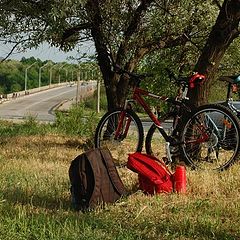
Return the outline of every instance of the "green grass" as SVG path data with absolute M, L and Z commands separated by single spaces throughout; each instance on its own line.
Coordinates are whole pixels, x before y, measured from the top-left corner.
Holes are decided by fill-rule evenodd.
M 54 126 L 55 127 L 60 131 L 65 134 L 68 134 L 82 136 L 87 136 L 91 138 L 92 138 L 95 130 L 98 119 L 97 114 L 93 111 L 87 111 L 87 115 L 86 113 L 84 104 L 79 104 L 81 105 L 75 105 L 71 107 L 67 114 L 62 112 L 56 112 L 56 120 Z
M 125 169 L 121 173 L 123 180 L 126 184 L 129 191 L 129 196 L 125 197 L 117 202 L 85 213 L 76 212 L 71 208 L 68 171 L 71 161 L 79 154 L 92 147 L 92 140 L 95 127 L 98 121 L 98 116 L 91 110 L 96 104 L 95 100 L 91 100 L 84 105 L 75 106 L 67 113 L 57 113 L 57 120 L 55 124 L 39 124 L 34 117 L 29 117 L 22 123 L 1 122 L 0 131 L 0 240 L 24 239 L 70 239 L 120 239 L 200 239 L 239 239 L 240 233 L 239 217 L 240 213 L 240 167 L 237 163 L 228 171 L 220 173 L 187 171 L 187 194 L 183 195 L 176 194 L 148 196 L 137 190 L 137 175 Z
M 91 135 L 66 134 L 58 125 L 44 125 L 36 123 L 32 118 L 21 124 L 16 124 L 5 122 L 1 122 L 0 175 L 0 240 L 21 239 L 36 239 L 40 240 L 47 239 L 107 239 L 117 239 L 121 240 L 130 239 L 232 239 L 239 239 L 240 233 L 239 217 L 240 213 L 240 167 L 238 163 L 227 171 L 220 173 L 193 171 L 187 170 L 187 194 L 181 195 L 173 193 L 168 195 L 162 194 L 154 196 L 147 196 L 137 190 L 136 175 L 125 169 L 122 175 L 124 182 L 128 182 L 129 196 L 125 197 L 114 204 L 110 204 L 103 208 L 99 207 L 86 213 L 76 212 L 71 208 L 68 171 L 71 160 L 90 147 L 89 142 Z
M 85 109 L 91 110 L 89 111 L 96 110 L 97 108 L 97 90 L 95 91 L 94 92 L 93 96 L 86 99 L 85 99 L 84 103 L 85 107 Z M 101 113 L 105 113 L 107 110 L 107 101 L 105 89 L 103 86 L 100 89 L 100 102 L 99 104 Z

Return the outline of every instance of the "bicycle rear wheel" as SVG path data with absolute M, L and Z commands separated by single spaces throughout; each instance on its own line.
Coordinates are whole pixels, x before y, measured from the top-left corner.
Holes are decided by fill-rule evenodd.
M 110 151 L 114 159 L 116 166 L 126 166 L 127 161 L 129 153 L 133 153 L 137 151 L 141 152 L 143 144 L 143 137 L 144 139 L 143 131 L 143 127 L 141 122 L 139 118 L 133 111 L 129 110 L 123 110 L 119 109 L 119 110 L 110 111 L 105 114 L 100 121 L 96 129 L 95 136 L 95 147 L 107 147 Z M 121 114 L 123 114 L 122 122 L 119 128 L 119 123 Z M 117 136 L 116 134 L 118 128 L 119 133 Z
M 180 137 L 180 141 L 182 144 L 180 148 L 182 157 L 194 168 L 221 170 L 226 169 L 236 161 L 239 155 L 239 137 L 240 132 L 239 121 L 235 115 L 225 107 L 217 104 L 210 104 L 208 105 L 200 106 L 194 114 L 187 120 L 182 129 L 183 129 Z

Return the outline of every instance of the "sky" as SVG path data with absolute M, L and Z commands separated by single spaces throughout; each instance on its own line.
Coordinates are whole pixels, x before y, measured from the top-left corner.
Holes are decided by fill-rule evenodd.
M 55 62 L 65 62 L 74 63 L 74 61 L 67 58 L 72 57 L 78 58 L 79 54 L 76 50 L 71 51 L 66 53 L 54 47 L 52 47 L 46 43 L 40 45 L 37 49 L 31 49 L 27 50 L 24 52 L 18 53 L 16 52 L 10 55 L 9 59 L 21 60 L 22 58 L 23 57 L 28 58 L 33 56 L 33 57 L 41 59 L 43 61 L 47 60 L 51 60 Z M 87 43 L 81 47 L 81 53 L 93 54 L 94 50 L 93 43 Z M 11 46 L 9 45 L 4 44 L 0 44 L 0 57 L 3 58 L 11 51 Z

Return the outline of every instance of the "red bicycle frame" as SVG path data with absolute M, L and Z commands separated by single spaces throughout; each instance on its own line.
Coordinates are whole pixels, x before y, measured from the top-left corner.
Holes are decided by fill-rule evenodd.
M 172 138 L 168 136 L 161 125 L 161 123 L 157 117 L 151 110 L 149 106 L 143 98 L 142 96 L 146 96 L 163 101 L 169 101 L 169 98 L 165 96 L 160 96 L 147 91 L 142 89 L 138 87 L 134 87 L 132 99 L 130 100 L 126 100 L 125 103 L 124 107 L 119 116 L 119 119 L 117 128 L 115 134 L 115 139 L 119 139 L 123 138 L 127 135 L 131 122 L 131 118 L 127 118 L 125 126 L 124 132 L 122 132 L 124 123 L 124 121 L 126 118 L 126 111 L 123 111 L 131 107 L 129 103 L 133 100 L 140 104 L 153 122 L 158 128 L 161 133 L 167 142 L 171 142 Z M 205 80 L 205 76 L 197 73 L 190 78 L 189 82 L 190 84 L 190 88 L 194 88 L 196 84 L 200 84 Z M 208 137 L 205 131 L 201 128 L 203 136 L 199 139 L 195 140 L 197 143 L 201 142 L 206 141 Z M 186 87 L 180 98 L 186 98 L 188 87 Z M 202 81 L 199 83 L 199 79 Z
M 150 108 L 143 98 L 142 95 L 144 96 L 148 96 L 152 98 L 158 99 L 162 101 L 167 101 L 169 98 L 165 96 L 159 96 L 142 89 L 137 87 L 135 87 L 133 93 L 133 95 L 132 100 L 126 100 L 124 107 L 124 110 L 126 110 L 129 106 L 129 102 L 133 100 L 134 100 L 142 106 L 150 118 L 160 130 L 161 127 L 162 131 L 161 123 L 158 119 L 156 115 L 152 112 Z M 128 118 L 126 121 L 124 132 L 120 131 L 123 129 L 123 124 L 126 117 L 126 111 L 122 111 L 121 112 L 119 118 L 118 125 L 115 134 L 115 139 L 118 139 L 122 137 L 126 136 L 130 126 L 131 122 L 131 118 Z M 163 134 L 165 138 L 168 138 L 168 136 L 163 130 L 162 135 Z
M 148 96 L 152 98 L 158 99 L 162 101 L 167 101 L 169 98 L 165 96 L 159 96 L 151 93 L 145 90 L 141 89 L 137 87 L 134 89 L 133 96 L 133 100 L 135 100 L 143 107 L 145 111 L 149 116 L 151 119 L 156 125 L 156 126 L 161 127 L 161 123 L 160 122 L 156 116 L 157 115 L 153 114 L 150 108 L 145 101 L 141 96 L 141 95 L 146 96 Z

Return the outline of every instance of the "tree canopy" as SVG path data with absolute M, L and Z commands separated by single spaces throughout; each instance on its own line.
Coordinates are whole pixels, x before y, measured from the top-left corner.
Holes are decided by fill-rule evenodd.
M 46 1 L 42 0 L 2 0 L 0 4 L 0 40 L 13 43 L 15 49 L 22 47 L 33 47 L 46 40 L 51 44 L 59 47 L 64 50 L 69 50 L 84 41 L 91 39 L 95 45 L 97 59 L 105 84 L 108 101 L 108 108 L 111 109 L 122 104 L 127 91 L 128 79 L 119 76 L 112 71 L 112 66 L 117 64 L 130 71 L 134 70 L 147 54 L 158 52 L 171 48 L 175 54 L 172 59 L 179 53 L 180 68 L 185 67 L 186 55 L 197 65 L 191 69 L 205 73 L 211 78 L 230 44 L 239 34 L 240 0 L 211 1 L 201 0 L 194 1 L 186 0 L 182 1 L 176 0 L 171 1 L 147 0 L 53 0 Z M 199 93 L 193 92 L 193 97 L 199 101 Z

